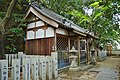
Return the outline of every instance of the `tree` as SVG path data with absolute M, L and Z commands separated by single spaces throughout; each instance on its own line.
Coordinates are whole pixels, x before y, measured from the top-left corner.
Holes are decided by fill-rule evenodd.
M 78 10 L 74 9 L 71 11 L 69 11 L 69 14 L 72 15 L 74 15 L 72 16 L 77 19 L 73 19 L 77 21 L 75 22 L 82 27 L 88 29 L 89 31 L 93 31 L 95 34 L 95 35 L 99 37 L 98 43 L 103 44 L 105 44 L 109 42 L 112 43 L 114 42 L 114 40 L 119 42 L 120 41 L 120 37 L 119 35 L 120 33 L 119 24 L 118 24 L 120 19 L 119 18 L 120 14 L 119 16 L 120 13 L 119 12 L 120 7 L 119 9 L 120 2 L 116 1 L 116 2 L 111 0 L 107 2 L 105 1 L 95 1 L 89 4 L 83 6 L 86 7 L 88 10 L 91 9 L 93 10 L 91 15 L 86 14 Z
M 1 52 L 0 50 L 0 59 L 5 58 L 5 54 L 4 56 L 5 53 L 4 48 L 4 41 L 5 31 L 5 27 L 11 16 L 14 9 L 13 9 L 17 3 L 19 1 L 17 0 L 12 0 L 9 6 L 6 14 L 5 17 L 1 20 L 0 25 L 0 44 L 1 42 L 0 48 Z
M 22 34 L 24 33 L 19 33 L 19 31 L 23 32 L 23 29 L 20 28 L 20 26 L 24 26 L 22 27 L 27 26 L 23 23 L 25 23 L 25 20 L 23 18 L 25 11 L 25 10 L 29 3 L 29 0 L 17 0 L 15 1 L 16 0 L 0 0 L 0 24 L 4 24 L 5 25 L 4 28 L 4 40 L 1 35 L 0 40 L 1 43 L 0 44 L 0 49 L 3 50 L 0 54 L 0 58 L 2 56 L 3 58 L 5 52 L 6 53 L 10 53 L 12 50 L 12 53 L 15 53 L 17 51 L 19 50 L 17 49 L 22 50 L 18 47 L 23 46 L 18 44 L 20 43 L 24 44 L 23 40 L 24 41 L 23 35 Z M 8 4 L 12 4 L 11 3 L 13 4 L 11 5 L 12 7 L 11 11 L 10 8 L 8 9 L 8 5 L 10 7 L 10 5 Z M 6 17 L 8 18 L 4 18 L 7 16 L 3 16 L 6 15 L 9 13 L 10 13 L 9 16 Z M 2 31 L 3 26 L 0 26 L 1 30 L 0 31 L 1 33 Z M 16 40 L 16 36 L 17 38 L 19 35 L 20 37 Z M 16 45 L 15 45 L 17 42 L 18 41 L 20 42 Z M 11 2 L 13 2 L 13 1 L 16 3 L 13 3 Z M 11 37 L 9 36 L 14 35 Z M 21 35 L 22 35 L 22 37 L 20 36 Z M 11 39 L 12 37 L 12 41 Z M 3 47 L 4 45 L 4 49 Z
M 98 35 L 99 39 L 96 43 L 105 44 L 109 42 L 113 43 L 114 41 L 115 40 L 119 42 L 120 44 L 120 29 L 118 29 L 119 27 L 119 23 L 120 17 L 119 19 L 120 13 L 120 2 L 117 0 L 108 0 L 110 1 L 106 0 L 39 0 L 41 1 L 37 0 L 36 1 L 36 2 L 43 6 L 48 8 L 53 11 L 71 20 L 75 23 L 79 25 L 81 27 L 88 29 L 90 31 L 94 32 L 97 37 Z M 93 10 L 91 15 L 86 14 L 85 9 L 86 7 L 89 11 L 91 9 Z

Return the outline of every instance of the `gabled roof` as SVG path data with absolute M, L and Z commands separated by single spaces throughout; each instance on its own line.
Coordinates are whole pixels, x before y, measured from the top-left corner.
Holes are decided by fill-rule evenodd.
M 71 21 L 64 17 L 52 11 L 47 9 L 47 8 L 40 6 L 37 4 L 33 2 L 30 4 L 30 8 L 31 7 L 37 11 L 37 12 L 50 19 L 58 23 L 59 24 L 65 25 L 63 26 L 66 28 L 74 29 L 73 30 L 74 32 L 78 34 L 80 34 L 84 36 L 87 36 L 89 34 L 85 32 L 88 30 L 83 28 L 82 28 L 75 24 Z M 28 16 L 27 14 L 25 18 Z M 29 12 L 30 12 L 30 11 L 29 10 Z M 29 13 L 28 12 L 28 14 L 29 14 Z M 57 27 L 57 24 L 56 25 Z

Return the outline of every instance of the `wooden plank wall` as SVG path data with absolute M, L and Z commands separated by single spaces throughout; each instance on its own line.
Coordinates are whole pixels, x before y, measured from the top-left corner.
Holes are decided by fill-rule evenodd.
M 28 40 L 26 42 L 26 52 L 25 50 L 26 54 L 33 55 L 51 55 L 52 48 L 55 44 L 54 45 L 55 41 L 54 43 L 55 39 L 53 38 L 46 38 L 42 39 Z

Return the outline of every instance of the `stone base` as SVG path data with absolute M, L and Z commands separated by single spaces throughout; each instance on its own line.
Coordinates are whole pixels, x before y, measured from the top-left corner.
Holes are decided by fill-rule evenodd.
M 89 65 L 90 63 L 90 61 L 85 64 Z
M 69 71 L 79 71 L 80 70 L 79 67 L 75 67 L 77 68 L 69 68 Z

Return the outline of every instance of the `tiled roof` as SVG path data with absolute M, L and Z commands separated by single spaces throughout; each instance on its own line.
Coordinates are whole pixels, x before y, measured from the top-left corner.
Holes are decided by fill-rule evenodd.
M 71 21 L 64 17 L 52 11 L 47 9 L 47 8 L 40 6 L 39 7 L 36 3 L 33 2 L 32 4 L 31 2 L 31 6 L 40 13 L 45 16 L 59 23 L 60 24 L 64 25 L 64 27 L 70 28 L 81 32 L 84 33 L 86 33 L 86 29 L 82 28 L 75 24 Z
M 37 4 L 33 2 L 29 5 L 32 7 L 37 11 L 43 15 L 55 21 L 60 24 L 64 25 L 64 27 L 69 28 L 70 28 L 77 31 L 87 35 L 89 37 L 95 38 L 97 39 L 99 38 L 95 36 L 88 33 L 87 34 L 87 29 L 82 28 L 74 23 L 70 20 L 69 20 L 66 18 L 48 9 L 44 7 L 40 6 Z

